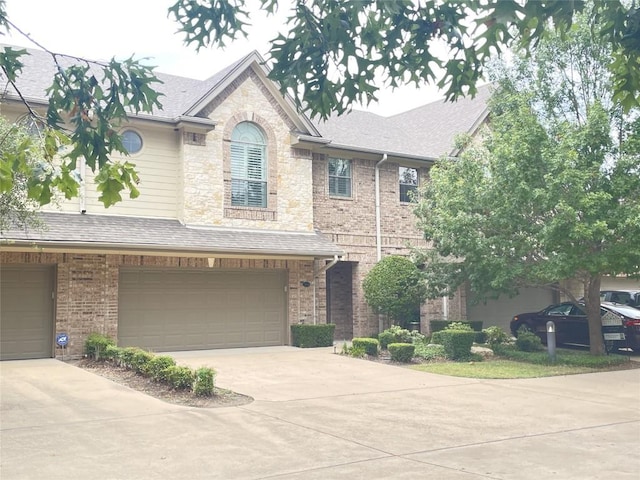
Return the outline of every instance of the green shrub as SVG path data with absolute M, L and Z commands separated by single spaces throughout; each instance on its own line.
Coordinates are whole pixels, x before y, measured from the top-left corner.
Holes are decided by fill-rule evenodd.
M 431 336 L 431 343 L 434 344 L 443 345 L 444 340 L 443 339 L 443 334 L 444 330 L 434 332 Z
M 347 349 L 347 354 L 352 357 L 357 358 L 365 358 L 366 354 L 366 350 L 365 350 L 364 346 L 354 346 L 352 345 L 351 347 Z
M 89 358 L 92 358 L 96 360 L 101 360 L 104 358 L 104 354 L 108 346 L 114 346 L 116 342 L 110 337 L 106 335 L 98 333 L 90 333 L 85 341 L 85 352 Z
M 441 345 L 430 345 L 425 342 L 414 343 L 415 349 L 413 357 L 428 361 L 433 360 L 442 359 L 446 358 L 444 347 Z
M 134 356 L 143 350 L 137 347 L 127 347 L 120 351 L 119 357 L 119 361 L 120 365 L 124 367 L 129 369 L 133 369 Z
M 321 347 L 332 346 L 335 328 L 335 324 L 319 324 L 315 325 L 301 324 L 291 325 L 291 337 L 293 346 L 304 348 Z
M 197 396 L 212 396 L 214 392 L 214 384 L 215 370 L 209 367 L 202 367 L 197 369 L 195 373 L 195 382 L 194 391 Z
M 439 331 L 446 329 L 449 325 L 454 324 L 458 325 L 463 324 L 469 326 L 472 330 L 477 332 L 481 332 L 483 323 L 482 321 L 460 321 L 456 322 L 447 320 L 430 320 L 430 330 L 432 334 Z
M 374 311 L 387 315 L 397 323 L 410 321 L 414 319 L 421 303 L 426 299 L 427 289 L 421 272 L 413 262 L 405 256 L 391 255 L 381 259 L 367 274 L 362 284 L 365 300 Z
M 177 390 L 190 390 L 193 386 L 195 379 L 195 372 L 189 367 L 173 365 L 166 368 L 165 372 L 168 384 L 173 388 Z
M 165 382 L 168 380 L 166 368 L 177 365 L 175 361 L 172 357 L 165 355 L 160 355 L 152 358 L 146 365 L 144 373 L 150 377 L 154 380 L 158 382 Z
M 414 355 L 415 349 L 415 345 L 408 343 L 392 343 L 387 346 L 389 352 L 391 356 L 391 360 L 403 363 L 409 363 L 412 359 Z
M 533 352 L 543 350 L 543 346 L 540 338 L 536 334 L 532 332 L 524 326 L 521 326 L 517 333 L 518 333 L 515 344 L 517 349 L 521 351 L 528 352 Z
M 378 351 L 379 341 L 375 339 L 371 338 L 352 338 L 352 344 L 355 348 L 362 347 L 367 355 L 374 356 L 378 356 Z
M 471 348 L 473 344 L 475 336 L 475 332 L 468 330 L 447 329 L 437 333 L 441 338 L 445 353 L 448 358 L 452 360 L 465 360 L 471 357 Z
M 386 349 L 390 343 L 413 343 L 413 332 L 396 325 L 394 325 L 380 333 L 378 337 L 379 342 L 382 349 Z M 417 331 L 418 335 L 420 335 Z
M 107 345 L 107 346 L 103 354 L 103 357 L 108 360 L 116 361 L 117 362 L 118 361 L 120 356 L 123 349 L 114 345 Z
M 140 349 L 134 353 L 132 360 L 130 368 L 134 370 L 137 373 L 145 374 L 146 368 L 148 363 L 154 358 L 154 354 L 150 352 Z
M 485 340 L 488 345 L 493 349 L 497 345 L 508 343 L 510 339 L 510 337 L 503 329 L 498 326 L 491 326 L 483 330 L 485 336 Z

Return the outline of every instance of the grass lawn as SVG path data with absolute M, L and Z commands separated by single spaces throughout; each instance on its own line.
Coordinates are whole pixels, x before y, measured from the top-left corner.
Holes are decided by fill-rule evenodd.
M 556 363 L 550 363 L 546 352 L 504 352 L 504 356 L 490 358 L 482 361 L 462 362 L 441 361 L 409 366 L 409 368 L 430 373 L 471 378 L 490 379 L 500 379 L 529 378 L 587 373 L 640 367 L 640 363 L 631 361 L 626 355 L 611 355 L 599 357 L 590 356 L 587 351 L 581 351 L 558 349 Z

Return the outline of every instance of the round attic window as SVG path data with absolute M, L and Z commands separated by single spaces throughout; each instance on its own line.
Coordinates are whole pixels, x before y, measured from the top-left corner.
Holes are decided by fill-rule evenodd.
M 124 147 L 129 154 L 134 154 L 139 152 L 142 148 L 142 144 L 143 144 L 141 136 L 136 132 L 132 130 L 125 130 L 122 135 L 122 142 Z

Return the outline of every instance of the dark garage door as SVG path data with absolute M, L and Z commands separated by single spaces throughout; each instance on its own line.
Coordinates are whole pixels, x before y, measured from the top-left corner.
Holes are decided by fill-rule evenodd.
M 137 346 L 154 351 L 191 350 L 220 348 L 281 345 L 286 344 L 286 314 L 285 273 L 281 271 L 219 271 L 164 269 L 121 269 L 119 283 L 119 307 L 118 342 L 120 346 Z
M 0 270 L 0 360 L 43 358 L 52 357 L 53 347 L 53 267 L 39 265 L 35 266 L 27 265 L 1 265 Z

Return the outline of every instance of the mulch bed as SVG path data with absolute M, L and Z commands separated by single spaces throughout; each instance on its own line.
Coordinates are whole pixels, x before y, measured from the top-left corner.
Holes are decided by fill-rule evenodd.
M 245 405 L 253 401 L 252 397 L 236 393 L 232 391 L 218 388 L 214 388 L 214 395 L 209 397 L 197 396 L 192 391 L 182 390 L 175 390 L 164 384 L 156 382 L 149 378 L 108 362 L 98 362 L 87 359 L 68 361 L 68 363 L 110 380 L 166 402 L 174 404 L 193 407 L 208 408 L 224 407 Z

